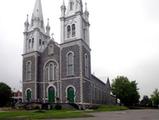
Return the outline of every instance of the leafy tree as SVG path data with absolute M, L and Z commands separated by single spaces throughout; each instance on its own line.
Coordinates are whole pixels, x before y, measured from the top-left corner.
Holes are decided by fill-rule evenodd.
M 10 100 L 11 96 L 11 88 L 7 85 L 4 83 L 0 83 L 0 107 L 2 107 L 6 105 Z
M 155 89 L 155 90 L 151 96 L 152 102 L 153 102 L 153 106 L 158 106 L 159 104 L 159 90 L 157 89 Z
M 119 76 L 113 80 L 112 87 L 112 92 L 119 100 L 120 98 L 121 103 L 127 106 L 130 106 L 138 103 L 139 101 L 140 95 L 139 95 L 136 81 L 134 81 L 130 82 L 128 78 L 123 76 Z
M 143 98 L 140 103 L 141 106 L 146 107 L 152 107 L 152 101 L 149 97 L 145 95 L 144 97 L 143 95 Z

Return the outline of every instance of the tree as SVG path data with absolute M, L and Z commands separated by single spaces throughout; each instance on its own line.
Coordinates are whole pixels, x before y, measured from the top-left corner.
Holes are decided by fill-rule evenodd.
M 152 103 L 151 99 L 147 96 L 145 96 L 147 95 L 143 96 L 143 98 L 140 103 L 141 106 L 146 107 L 152 107 Z
M 136 81 L 134 81 L 130 82 L 128 78 L 123 76 L 119 76 L 113 80 L 112 87 L 112 92 L 119 100 L 120 98 L 121 103 L 127 106 L 131 106 L 138 103 L 139 101 L 140 96 L 138 90 Z
M 159 104 L 159 90 L 157 89 L 155 89 L 155 90 L 151 96 L 152 102 L 153 102 L 153 106 L 158 106 Z
M 6 105 L 10 100 L 11 96 L 11 88 L 7 85 L 4 83 L 0 83 L 0 107 L 2 107 Z

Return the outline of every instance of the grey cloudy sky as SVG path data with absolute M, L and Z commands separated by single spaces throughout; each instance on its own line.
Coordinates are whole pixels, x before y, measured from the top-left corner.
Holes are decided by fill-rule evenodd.
M 104 81 L 106 81 L 106 77 L 114 78 L 118 75 L 122 75 L 126 76 L 132 80 L 136 80 L 139 84 L 140 91 L 142 95 L 147 94 L 151 94 L 154 89 L 159 87 L 159 0 L 83 0 L 83 2 L 88 1 L 88 8 L 90 12 L 90 21 L 91 25 L 90 30 L 90 37 L 92 53 L 92 73 L 93 73 Z M 7 82 L 13 88 L 20 89 L 21 85 L 20 81 L 22 80 L 22 57 L 21 55 L 23 51 L 23 38 L 24 22 L 26 19 L 26 15 L 29 14 L 29 19 L 32 13 L 35 1 L 36 0 L 5 0 L 1 1 L 0 8 L 0 73 L 0 81 Z M 44 17 L 46 23 L 47 18 L 50 18 L 51 30 L 55 35 L 55 39 L 58 43 L 60 40 L 60 23 L 59 19 L 60 15 L 60 6 L 63 0 L 42 0 L 42 4 Z M 66 2 L 69 0 L 65 0 Z

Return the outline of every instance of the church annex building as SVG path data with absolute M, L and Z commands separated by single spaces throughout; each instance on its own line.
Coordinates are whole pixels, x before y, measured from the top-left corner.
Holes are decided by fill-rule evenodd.
M 60 19 L 61 23 L 61 42 L 59 45 L 50 35 L 50 27 L 48 19 L 46 27 L 44 24 L 41 0 L 36 0 L 34 9 L 32 15 L 31 21 L 29 23 L 28 16 L 25 22 L 24 41 L 23 64 L 23 102 L 33 102 L 52 103 L 56 103 L 58 99 L 61 103 L 91 104 L 112 104 L 113 98 L 110 93 L 111 91 L 109 80 L 106 84 L 100 80 L 95 76 L 91 74 L 91 62 L 89 31 L 90 24 L 89 21 L 89 13 L 87 7 L 83 10 L 82 0 L 66 0 L 69 2 L 67 8 L 64 1 L 61 7 L 61 15 Z

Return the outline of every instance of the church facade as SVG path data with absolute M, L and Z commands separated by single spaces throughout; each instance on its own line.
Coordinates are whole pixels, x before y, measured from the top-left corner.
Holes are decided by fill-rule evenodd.
M 95 76 L 91 74 L 91 54 L 89 34 L 89 29 L 90 25 L 89 20 L 89 13 L 87 7 L 83 10 L 82 0 L 68 0 L 68 6 L 66 7 L 64 1 L 61 7 L 61 15 L 60 19 L 61 23 L 61 43 L 59 44 L 55 41 L 53 37 L 50 37 L 50 27 L 48 19 L 46 27 L 44 27 L 44 22 L 43 17 L 41 0 L 36 0 L 34 9 L 32 15 L 31 21 L 29 23 L 28 16 L 25 22 L 24 41 L 23 66 L 23 102 L 35 102 L 54 103 L 58 102 L 65 103 L 88 104 L 104 104 L 111 103 L 110 85 L 108 80 L 106 84 L 100 80 Z

